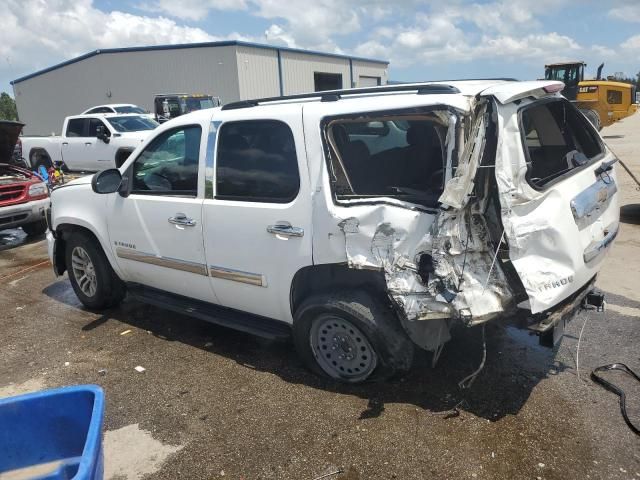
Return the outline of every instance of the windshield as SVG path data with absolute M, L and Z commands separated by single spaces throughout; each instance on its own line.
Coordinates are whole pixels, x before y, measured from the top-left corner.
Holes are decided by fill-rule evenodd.
M 211 108 L 215 107 L 214 103 L 211 97 L 188 97 L 184 99 L 184 109 L 186 114 L 193 111 Z
M 144 114 L 147 112 L 146 111 L 139 107 L 135 106 L 120 106 L 118 107 L 114 107 L 116 113 L 127 114 L 133 113 L 136 114 Z
M 559 66 L 547 67 L 545 76 L 547 80 L 554 80 L 561 81 L 567 84 L 573 84 L 580 81 L 580 70 L 581 66 Z
M 107 120 L 117 132 L 133 132 L 138 131 L 153 130 L 160 124 L 155 121 L 147 117 L 132 115 L 131 116 L 113 117 L 106 118 Z

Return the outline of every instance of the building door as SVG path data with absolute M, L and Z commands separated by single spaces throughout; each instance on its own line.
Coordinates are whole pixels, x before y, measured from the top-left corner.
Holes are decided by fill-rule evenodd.
M 380 86 L 381 84 L 381 79 L 380 77 L 368 76 L 364 76 L 360 75 L 359 78 L 358 83 L 358 87 L 371 87 Z
M 314 72 L 314 85 L 315 91 L 321 91 L 343 89 L 342 74 L 327 73 L 319 72 Z

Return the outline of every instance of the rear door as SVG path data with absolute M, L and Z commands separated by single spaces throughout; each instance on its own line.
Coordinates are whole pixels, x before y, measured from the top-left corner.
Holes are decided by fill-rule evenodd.
M 618 232 L 618 211 L 616 177 L 612 167 L 616 160 L 586 118 L 566 100 L 559 96 L 540 100 L 525 100 L 518 105 L 511 103 L 499 106 L 499 141 L 496 162 L 496 174 L 499 190 L 505 238 L 509 248 L 509 256 L 527 292 L 532 313 L 541 312 L 557 305 L 589 282 L 601 268 L 606 251 Z
M 290 323 L 292 319 L 290 307 L 290 290 L 293 278 L 299 269 L 312 264 L 311 198 L 307 171 L 301 109 L 261 106 L 259 110 L 218 112 L 211 127 L 207 163 L 206 195 L 203 206 L 204 240 L 207 261 L 213 289 L 222 305 Z

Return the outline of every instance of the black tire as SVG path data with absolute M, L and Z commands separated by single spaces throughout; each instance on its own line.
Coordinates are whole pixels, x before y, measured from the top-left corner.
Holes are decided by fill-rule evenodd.
M 126 295 L 126 286 L 113 270 L 100 245 L 91 235 L 83 232 L 73 232 L 66 241 L 65 260 L 69 278 L 75 293 L 81 302 L 88 308 L 94 310 L 101 310 L 118 305 Z M 80 247 L 88 256 L 92 264 L 96 282 L 94 295 L 89 295 L 83 291 L 78 282 L 72 262 L 72 253 L 76 247 Z
M 359 383 L 365 381 L 379 381 L 387 379 L 396 374 L 408 371 L 413 363 L 414 346 L 402 328 L 396 315 L 391 307 L 364 291 L 348 291 L 321 294 L 307 298 L 295 312 L 292 332 L 294 344 L 299 355 L 307 367 L 318 375 L 347 383 Z M 363 334 L 377 356 L 377 362 L 374 370 L 365 378 L 352 379 L 337 372 L 327 373 L 319 363 L 311 343 L 313 324 L 329 317 L 343 319 L 357 327 Z
M 43 235 L 46 231 L 48 227 L 47 226 L 46 220 L 40 220 L 35 222 L 34 222 L 23 225 L 22 226 L 23 231 L 25 232 L 27 236 L 38 236 Z
M 580 110 L 593 126 L 599 131 L 603 130 L 602 129 L 600 118 L 600 117 L 597 111 L 592 109 L 582 109 L 584 110 Z

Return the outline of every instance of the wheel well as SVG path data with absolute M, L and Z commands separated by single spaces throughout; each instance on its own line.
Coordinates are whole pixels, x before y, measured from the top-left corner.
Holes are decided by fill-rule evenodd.
M 84 227 L 72 224 L 62 224 L 57 227 L 56 232 L 56 243 L 55 256 L 54 260 L 57 273 L 61 276 L 67 269 L 65 256 L 66 242 L 73 233 L 83 233 L 89 235 L 102 249 L 102 247 L 98 239 L 91 230 Z
M 122 148 L 121 148 L 116 152 L 115 157 L 115 162 L 116 168 L 117 168 L 121 167 L 128 158 L 133 151 L 134 149 L 126 147 Z
M 338 289 L 365 289 L 374 293 L 386 295 L 386 284 L 383 272 L 374 270 L 361 270 L 349 268 L 346 264 L 324 264 L 305 267 L 297 272 L 292 282 L 290 293 L 290 304 L 293 315 L 301 303 L 311 295 Z

